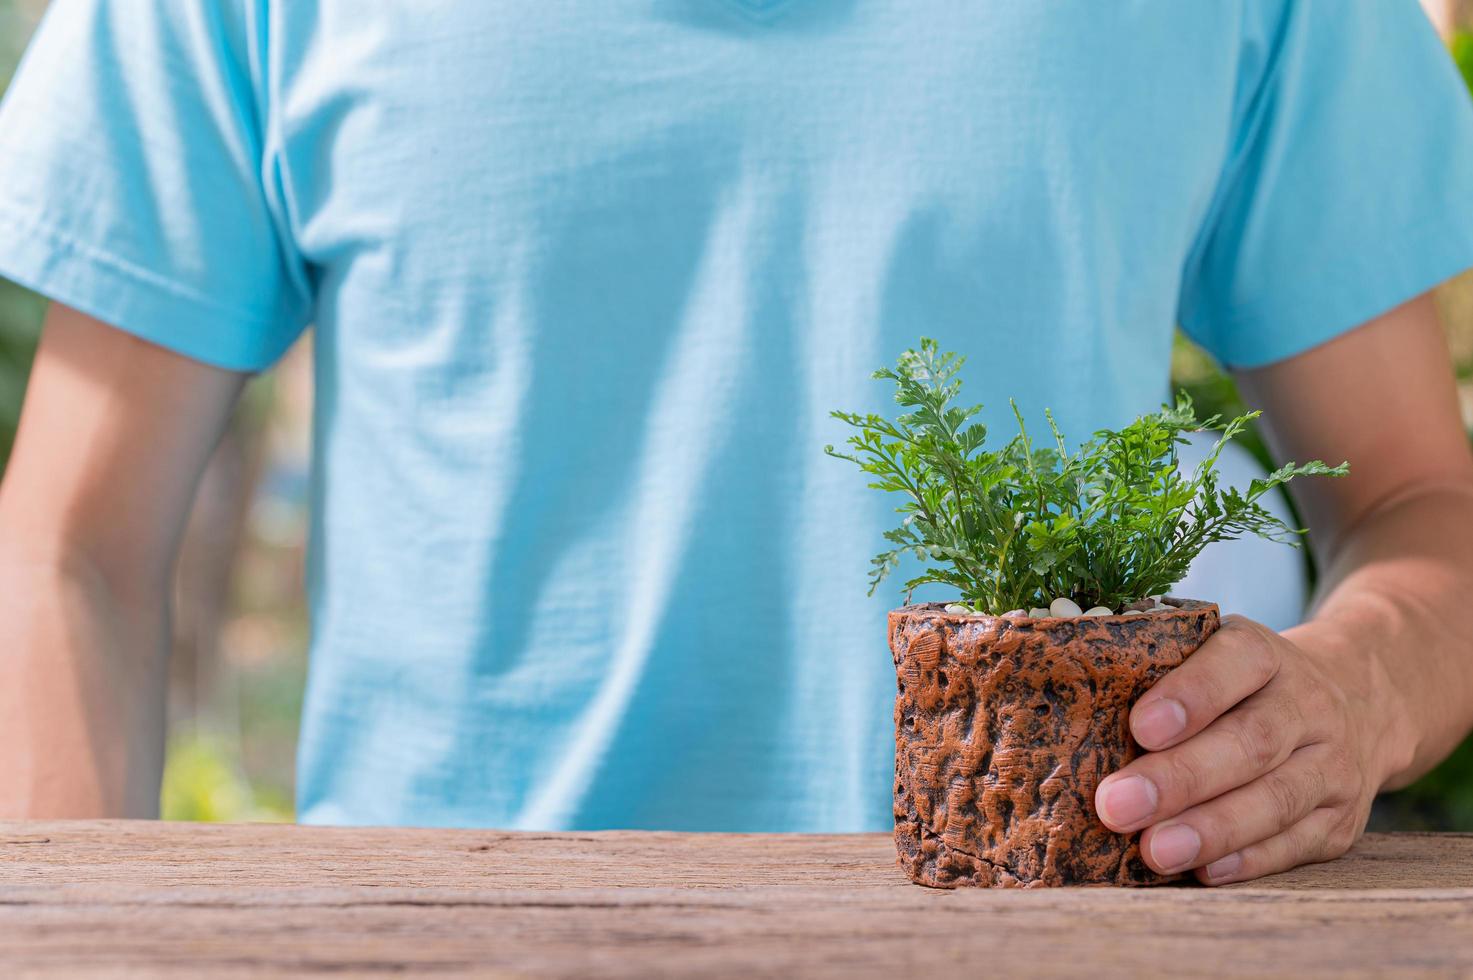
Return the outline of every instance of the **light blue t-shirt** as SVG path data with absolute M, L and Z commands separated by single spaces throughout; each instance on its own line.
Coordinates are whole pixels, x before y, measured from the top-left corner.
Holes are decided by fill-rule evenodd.
M 892 411 L 888 390 L 868 376 L 923 334 L 970 355 L 966 389 L 1004 429 L 1009 397 L 1034 416 L 1050 405 L 1073 439 L 1156 407 L 1166 393 L 1170 339 L 1178 321 L 1229 365 L 1257 365 L 1305 351 L 1473 264 L 1473 122 L 1466 93 L 1414 0 L 1263 2 L 938 0 L 415 0 L 55 0 L 0 112 L 0 273 L 142 337 L 219 366 L 262 370 L 314 323 L 318 388 L 310 578 L 315 630 L 298 772 L 300 818 L 313 822 L 816 831 L 879 829 L 890 824 L 894 677 L 883 624 L 898 588 L 865 597 L 868 566 L 896 505 L 820 449 L 847 434 L 829 409 Z

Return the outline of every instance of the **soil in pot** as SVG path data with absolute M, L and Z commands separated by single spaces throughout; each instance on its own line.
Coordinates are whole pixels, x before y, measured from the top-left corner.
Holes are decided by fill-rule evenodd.
M 1205 601 L 1166 599 L 1173 610 L 1142 615 L 1039 619 L 948 614 L 940 603 L 907 606 L 889 613 L 889 640 L 897 670 L 895 836 L 900 863 L 913 882 L 930 886 L 1042 886 L 1080 884 L 1151 885 L 1174 880 L 1154 872 L 1141 860 L 1138 835 L 1118 835 L 1099 822 L 1092 800 L 1098 783 L 1140 753 L 1127 728 L 1130 706 L 1159 678 L 1193 652 L 1219 627 L 1219 607 Z

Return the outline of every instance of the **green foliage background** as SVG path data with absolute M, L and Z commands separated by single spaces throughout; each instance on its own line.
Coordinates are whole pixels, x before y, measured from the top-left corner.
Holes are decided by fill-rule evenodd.
M 244 776 L 241 761 L 221 740 L 207 734 L 189 734 L 172 742 L 164 795 L 164 812 L 169 818 L 206 820 L 279 819 L 290 816 L 289 790 L 281 785 L 252 785 Z M 1382 798 L 1373 817 L 1373 828 L 1473 830 L 1473 743 L 1471 739 L 1440 767 L 1411 788 Z M 41 299 L 0 279 L 0 470 L 12 443 L 28 369 L 44 309 Z M 290 734 L 300 699 L 301 670 L 292 666 L 241 679 L 241 726 L 261 725 Z M 1188 391 L 1204 414 L 1241 415 L 1246 410 L 1230 378 L 1223 375 L 1203 353 L 1179 337 L 1174 356 L 1173 385 Z M 1473 275 L 1466 275 L 1443 289 L 1441 296 L 1459 376 L 1466 389 L 1473 380 Z M 0 91 L 9 78 L 30 29 L 37 3 L 33 0 L 27 9 L 18 8 L 15 0 L 0 0 Z M 1473 34 L 1459 33 L 1450 42 L 1451 53 L 1473 89 Z M 1250 431 L 1242 442 L 1271 469 L 1271 462 L 1261 440 Z

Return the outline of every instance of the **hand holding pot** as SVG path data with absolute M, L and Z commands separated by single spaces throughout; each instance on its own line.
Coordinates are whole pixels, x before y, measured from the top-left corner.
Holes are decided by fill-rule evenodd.
M 1206 885 L 1239 881 L 1342 855 L 1363 832 L 1375 793 L 1404 760 L 1399 757 L 1385 690 L 1371 660 L 1337 648 L 1333 657 L 1317 654 L 1304 627 L 1283 636 L 1240 616 L 1230 616 L 1194 655 L 1164 677 L 1136 702 L 1130 717 L 1131 733 L 1147 753 L 1101 782 L 1094 799 L 1101 820 L 1114 831 L 1131 832 L 1145 828 L 1141 845 L 1143 859 L 1159 873 L 1193 870 Z

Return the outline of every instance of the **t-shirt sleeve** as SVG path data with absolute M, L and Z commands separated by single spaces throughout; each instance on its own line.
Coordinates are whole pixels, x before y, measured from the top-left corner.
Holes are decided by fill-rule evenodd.
M 1183 329 L 1225 365 L 1251 368 L 1299 353 L 1379 315 L 1473 265 L 1473 102 L 1435 32 L 1414 0 L 1287 0 L 1277 4 L 1247 0 L 1234 130 L 1219 184 L 1184 271 L 1179 317 Z
M 266 99 L 262 27 L 254 0 L 53 0 L 0 107 L 0 275 L 138 336 L 202 361 L 237 370 L 256 371 L 277 359 L 302 330 L 311 312 L 307 276 L 291 244 L 285 199 L 263 127 Z

